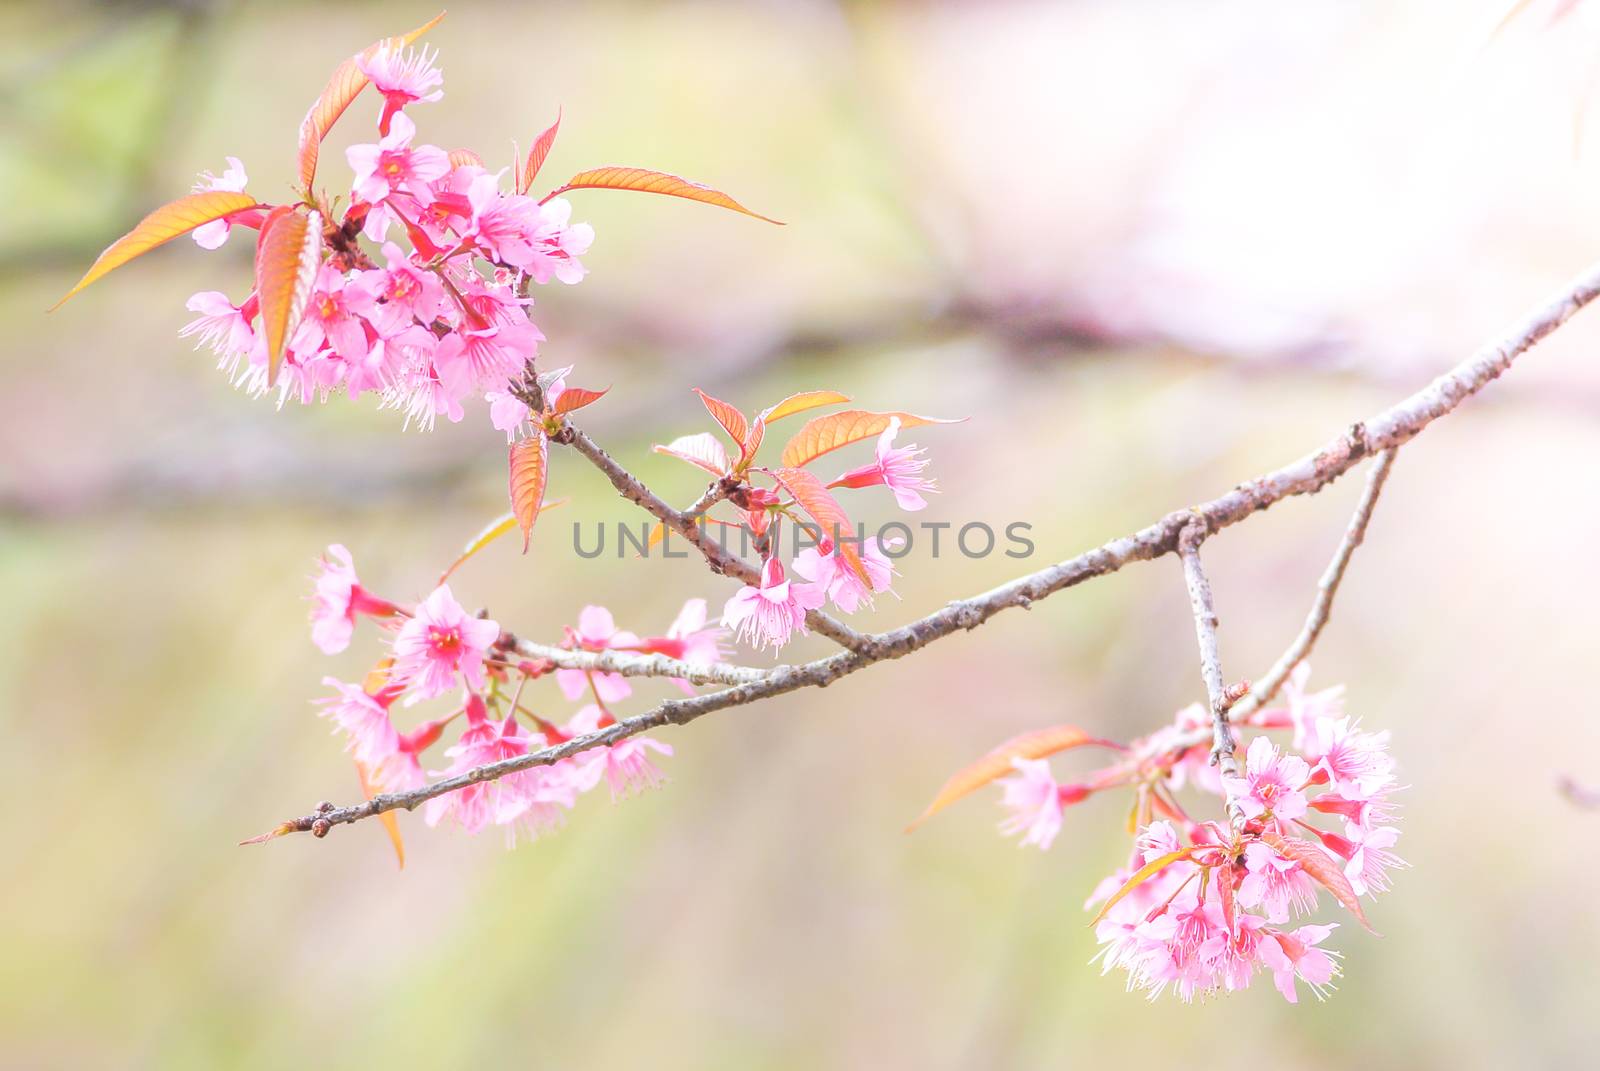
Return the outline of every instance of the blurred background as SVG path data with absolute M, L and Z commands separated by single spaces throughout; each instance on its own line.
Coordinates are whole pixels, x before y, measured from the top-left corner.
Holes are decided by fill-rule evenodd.
M 480 410 L 431 434 L 401 433 L 395 415 L 345 401 L 282 411 L 239 394 L 177 335 L 192 290 L 247 291 L 250 243 L 237 237 L 211 258 L 180 240 L 43 316 L 105 243 L 234 154 L 264 199 L 288 194 L 298 120 L 342 56 L 432 16 L 433 4 L 59 3 L 0 6 L 0 592 L 0 838 L 0 1066 L 21 1068 L 468 1065 L 712 1068 L 1164 1066 L 1225 1050 L 1288 1068 L 1586 1066 L 1595 1052 L 1597 814 L 1573 809 L 1554 789 L 1561 773 L 1600 783 L 1595 604 L 1600 595 L 1600 313 L 1587 312 L 1491 389 L 1404 451 L 1315 658 L 1314 683 L 1348 683 L 1351 711 L 1392 734 L 1409 789 L 1401 851 L 1414 865 L 1371 911 L 1383 939 L 1341 930 L 1346 976 L 1331 1002 L 1287 1007 L 1268 985 L 1204 1005 L 1148 1004 L 1096 970 L 1083 898 L 1125 854 L 1120 798 L 1082 805 L 1044 856 L 998 837 L 996 792 L 979 794 L 907 837 L 900 831 L 950 772 L 1012 733 L 1064 721 L 1127 739 L 1202 695 L 1178 563 L 1143 564 L 830 688 L 724 714 L 672 732 L 667 788 L 618 806 L 591 796 L 561 833 L 515 849 L 401 816 L 410 859 L 400 872 L 377 822 L 247 849 L 235 843 L 315 804 L 360 797 L 351 765 L 310 705 L 325 673 L 354 678 L 378 651 L 371 630 L 336 660 L 316 653 L 305 630 L 307 578 L 322 546 L 345 542 L 372 588 L 408 599 L 504 504 L 504 447 Z M 598 233 L 583 286 L 538 292 L 546 364 L 578 363 L 583 385 L 618 385 L 584 425 L 670 499 L 689 501 L 704 481 L 647 447 L 708 426 L 691 385 L 754 410 L 796 389 L 838 388 L 864 405 L 974 418 L 917 433 L 946 492 L 918 520 L 1032 524 L 1033 559 L 908 556 L 898 592 L 858 624 L 881 629 L 1093 545 L 1292 458 L 1421 384 L 1530 308 L 1600 251 L 1600 26 L 1595 3 L 1536 2 L 1496 34 L 1511 0 L 1371 0 L 838 4 L 800 3 L 459 3 L 427 40 L 441 50 L 446 99 L 414 110 L 424 138 L 505 164 L 564 110 L 547 180 L 610 162 L 672 170 L 729 191 L 786 228 L 663 198 L 580 192 L 571 200 Z M 550 493 L 573 500 L 543 523 L 528 558 L 504 540 L 458 575 L 456 592 L 523 635 L 556 638 L 585 602 L 605 602 L 625 628 L 659 633 L 685 598 L 731 593 L 694 563 L 576 558 L 570 525 L 631 518 L 592 468 L 558 455 Z M 1296 631 L 1358 491 L 1359 477 L 1273 510 L 1207 544 L 1229 677 L 1259 675 Z M 322 182 L 346 190 L 342 145 L 370 137 L 373 98 L 358 100 L 323 155 Z M 533 701 L 563 718 L 571 709 L 544 683 Z M 666 692 L 643 683 L 629 711 Z

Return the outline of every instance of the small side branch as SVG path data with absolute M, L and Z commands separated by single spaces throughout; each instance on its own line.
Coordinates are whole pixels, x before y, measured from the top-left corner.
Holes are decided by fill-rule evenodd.
M 498 645 L 525 658 L 543 660 L 559 668 L 619 674 L 630 677 L 657 677 L 681 679 L 697 685 L 736 685 L 753 683 L 766 678 L 773 671 L 723 663 L 701 664 L 686 662 L 659 654 L 645 654 L 612 650 L 595 651 L 575 650 L 522 640 L 509 633 L 503 633 Z
M 1238 769 L 1229 717 L 1231 703 L 1221 668 L 1217 634 L 1218 622 L 1210 585 L 1199 557 L 1199 548 L 1209 533 L 1204 518 L 1195 518 L 1180 534 L 1178 548 L 1195 623 L 1201 666 L 1212 722 L 1212 745 L 1211 761 L 1225 776 L 1238 776 Z
M 1339 546 L 1319 581 L 1315 599 L 1301 630 L 1270 670 L 1258 680 L 1248 696 L 1237 705 L 1241 717 L 1271 702 L 1291 674 L 1309 655 L 1329 619 L 1334 599 L 1354 552 L 1363 542 L 1373 512 L 1390 472 L 1397 450 L 1390 448 L 1380 452 L 1366 482 L 1354 513 Z

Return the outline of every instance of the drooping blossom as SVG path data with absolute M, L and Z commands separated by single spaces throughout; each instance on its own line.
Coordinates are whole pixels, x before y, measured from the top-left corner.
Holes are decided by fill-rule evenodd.
M 500 628 L 494 621 L 481 619 L 468 614 L 455 599 L 446 583 L 440 586 L 419 605 L 394 638 L 394 680 L 407 686 L 413 700 L 436 697 L 453 689 L 458 682 L 475 691 L 484 685 L 484 655 L 499 636 Z
M 364 614 L 381 618 L 391 617 L 399 610 L 393 603 L 372 595 L 362 587 L 353 566 L 353 559 L 347 548 L 338 543 L 327 547 L 327 556 L 319 559 L 319 571 L 314 580 L 313 605 L 311 613 L 313 642 L 326 654 L 338 654 L 348 647 L 352 637 L 356 614 Z
M 1339 925 L 1333 924 L 1303 926 L 1292 932 L 1274 931 L 1261 943 L 1260 954 L 1262 963 L 1273 972 L 1275 985 L 1288 1002 L 1297 1004 L 1296 978 L 1307 983 L 1317 997 L 1322 1000 L 1339 972 L 1337 964 L 1330 953 L 1316 947 Z
M 1397 843 L 1399 831 L 1391 827 L 1366 828 L 1356 823 L 1347 823 L 1345 829 L 1346 838 L 1352 847 L 1344 868 L 1346 876 L 1357 895 L 1375 895 L 1380 892 L 1387 892 L 1390 887 L 1389 871 L 1408 865 L 1391 850 Z
M 889 591 L 895 571 L 880 538 L 862 540 L 858 545 L 858 557 L 867 575 L 866 582 L 850 567 L 842 552 L 834 549 L 831 540 L 825 540 L 822 547 L 807 547 L 795 556 L 791 564 L 794 572 L 818 591 L 827 595 L 841 612 L 852 613 L 864 603 L 870 605 L 872 594 Z M 904 541 L 897 538 L 888 542 L 889 549 L 897 549 Z
M 805 613 L 822 605 L 823 593 L 808 586 L 791 584 L 779 560 L 772 556 L 763 565 L 760 587 L 745 585 L 726 603 L 721 624 L 733 630 L 736 637 L 758 648 L 770 645 L 775 650 L 787 643 L 795 629 L 806 634 Z
M 1287 703 L 1289 720 L 1294 730 L 1291 746 L 1298 751 L 1304 751 L 1314 736 L 1319 722 L 1338 719 L 1342 716 L 1344 707 L 1344 687 L 1340 685 L 1316 692 L 1310 692 L 1307 687 L 1311 670 L 1309 663 L 1303 662 L 1297 666 L 1283 686 L 1283 694 Z
M 1042 850 L 1048 849 L 1061 828 L 1063 817 L 1063 805 L 1061 789 L 1044 759 L 1012 758 L 1012 766 L 1016 773 L 999 781 L 1004 793 L 1002 803 L 1012 813 L 999 826 L 1005 835 L 1022 834 L 1021 846 L 1035 845 Z
M 929 463 L 922 449 L 914 446 L 895 448 L 893 443 L 901 428 L 900 418 L 894 417 L 878 439 L 875 458 L 872 463 L 847 472 L 831 483 L 830 487 L 859 488 L 878 485 L 887 485 L 901 508 L 908 511 L 920 511 L 926 507 L 925 493 L 936 493 L 936 482 L 920 475 Z
M 1305 814 L 1307 805 L 1303 789 L 1311 770 L 1304 760 L 1294 755 L 1280 754 L 1279 750 L 1266 736 L 1258 736 L 1252 741 L 1247 753 L 1245 771 L 1243 777 L 1224 777 L 1223 781 L 1232 800 L 1246 819 L 1255 819 L 1267 814 L 1281 821 L 1291 821 Z
M 220 177 L 208 172 L 202 173 L 192 189 L 196 193 L 217 191 L 244 192 L 248 179 L 244 166 L 238 157 L 226 157 L 229 166 Z M 210 251 L 219 248 L 227 241 L 232 224 L 227 216 L 204 224 L 194 229 L 192 235 L 196 244 Z
M 1355 797 L 1370 797 L 1393 782 L 1394 762 L 1387 752 L 1389 734 L 1361 732 L 1351 718 L 1345 717 L 1336 719 L 1324 717 L 1316 720 L 1302 750 L 1312 765 L 1313 781 L 1330 782 L 1335 788 Z
M 1263 909 L 1269 922 L 1280 923 L 1286 921 L 1292 909 L 1295 914 L 1306 914 L 1315 909 L 1317 902 L 1316 887 L 1299 862 L 1286 858 L 1261 841 L 1252 841 L 1246 846 L 1244 857 L 1247 872 L 1237 888 L 1237 901 L 1241 907 Z
M 533 803 L 529 792 L 530 780 L 522 776 L 523 772 L 471 785 L 428 801 L 424 808 L 424 820 L 432 827 L 446 818 L 453 818 L 469 833 L 475 834 L 490 824 L 511 824 L 524 815 Z M 478 709 L 470 710 L 468 724 L 455 744 L 444 753 L 454 760 L 448 769 L 436 773 L 448 778 L 480 766 L 528 753 L 531 739 L 517 724 L 513 716 L 498 721 L 483 716 L 481 701 Z
M 391 722 L 390 709 L 397 694 L 397 689 L 387 688 L 372 695 L 359 685 L 346 683 L 327 676 L 323 682 L 338 694 L 316 701 L 323 707 L 322 716 L 330 717 L 349 739 L 347 749 L 362 768 L 371 788 L 382 791 L 403 791 L 419 787 L 426 781 L 417 754 L 433 740 L 427 738 L 430 725 L 411 735 L 401 734 Z
M 584 792 L 604 778 L 614 801 L 640 790 L 659 787 L 666 778 L 648 757 L 651 751 L 667 756 L 674 754 L 671 746 L 648 737 L 634 735 L 614 745 L 591 748 L 574 756 L 574 784 Z M 570 737 L 594 732 L 600 727 L 603 715 L 598 706 L 589 703 L 580 709 L 565 728 Z
M 180 337 L 197 337 L 196 347 L 207 345 L 218 357 L 218 368 L 231 378 L 236 374 L 240 361 L 247 358 L 257 346 L 257 338 L 245 307 L 234 306 L 224 294 L 216 291 L 201 291 L 191 296 L 186 304 L 188 310 L 197 314 L 197 318 L 191 321 L 179 331 Z
M 617 702 L 631 695 L 633 690 L 626 678 L 618 673 L 564 668 L 555 672 L 557 684 L 567 699 L 576 700 L 592 687 L 601 703 Z M 630 647 L 638 644 L 634 633 L 617 630 L 612 613 L 604 607 L 589 605 L 580 610 L 578 626 L 571 634 L 582 650 L 602 651 L 612 647 Z

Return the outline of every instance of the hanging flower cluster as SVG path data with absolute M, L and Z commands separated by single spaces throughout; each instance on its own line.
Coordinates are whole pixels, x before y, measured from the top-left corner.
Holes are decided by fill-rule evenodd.
M 1395 771 L 1386 733 L 1368 733 L 1343 712 L 1342 687 L 1314 693 L 1305 690 L 1309 669 L 1303 664 L 1285 685 L 1286 705 L 1251 712 L 1233 730 L 1290 730 L 1287 749 L 1261 734 L 1250 739 L 1239 776 L 1223 776 L 1210 762 L 1211 718 L 1199 704 L 1181 710 L 1172 724 L 1127 746 L 1093 738 L 1066 725 L 1018 737 L 952 779 L 924 816 L 997 777 L 1007 815 L 1000 828 L 1025 844 L 1048 849 L 1062 828 L 1065 808 L 1108 789 L 1133 789 L 1135 800 L 1129 822 L 1134 838 L 1129 862 L 1100 883 L 1085 906 L 1099 909 L 1094 923 L 1104 970 L 1125 969 L 1131 987 L 1146 989 L 1153 997 L 1170 988 L 1182 998 L 1244 988 L 1264 968 L 1288 1001 L 1297 1001 L 1297 979 L 1321 998 L 1338 975 L 1337 954 L 1318 947 L 1338 924 L 1299 923 L 1317 910 L 1324 892 L 1366 926 L 1361 899 L 1389 890 L 1391 871 L 1406 865 L 1392 852 L 1398 836 Z M 1081 783 L 1058 783 L 1046 756 L 1085 745 L 1114 750 L 1117 758 Z M 1221 820 L 1193 818 L 1177 794 L 1187 786 L 1222 799 L 1227 817 Z
M 548 661 L 517 658 L 497 622 L 467 612 L 444 581 L 419 603 L 407 606 L 371 595 L 360 583 L 347 548 L 335 544 L 321 561 L 313 585 L 311 628 L 313 642 L 327 654 L 339 654 L 350 645 L 358 617 L 372 618 L 383 631 L 388 652 L 360 684 L 324 678 L 333 695 L 319 701 L 323 714 L 333 720 L 370 791 L 402 791 L 426 785 L 430 776 L 450 777 L 483 765 L 546 748 L 615 723 L 612 707 L 633 694 L 628 680 L 618 674 L 574 669 L 554 669 Z M 671 755 L 671 746 L 637 735 L 612 746 L 591 748 L 553 764 L 520 771 L 431 799 L 422 813 L 430 826 L 451 818 L 473 834 L 493 824 L 534 835 L 558 825 L 580 796 L 605 781 L 614 800 L 662 780 L 649 754 Z M 599 606 L 585 607 L 561 645 L 568 650 L 664 654 L 691 665 L 710 665 L 723 657 L 722 630 L 706 626 L 705 600 L 690 599 L 664 635 L 644 637 L 617 628 L 610 612 Z M 527 684 L 551 675 L 565 700 L 582 704 L 559 723 L 538 714 Z M 394 723 L 395 709 L 443 699 L 448 711 L 433 719 L 409 719 L 405 731 Z M 460 720 L 456 741 L 443 750 L 445 768 L 425 771 L 423 756 Z M 695 691 L 686 681 L 676 682 L 688 695 Z

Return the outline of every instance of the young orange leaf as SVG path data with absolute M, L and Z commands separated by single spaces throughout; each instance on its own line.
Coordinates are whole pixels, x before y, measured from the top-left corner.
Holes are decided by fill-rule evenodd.
M 594 403 L 604 396 L 609 391 L 610 387 L 596 391 L 583 388 L 569 387 L 564 389 L 558 397 L 554 410 L 554 415 L 563 415 L 577 410 Z
M 707 410 L 731 438 L 736 448 L 742 448 L 748 434 L 748 423 L 742 412 L 730 404 L 707 394 L 698 388 L 694 388 L 695 393 L 700 397 Z
M 1090 923 L 1091 927 L 1099 923 L 1116 903 L 1144 882 L 1172 864 L 1186 859 L 1196 851 L 1196 847 L 1189 847 L 1165 854 L 1147 863 L 1134 873 L 1126 883 L 1103 904 L 1100 910 Z
M 558 132 L 562 116 L 558 109 L 558 116 L 555 122 L 538 137 L 531 148 L 517 178 L 517 193 L 526 194 L 531 186 L 550 152 Z
M 322 221 L 320 213 L 297 206 L 281 206 L 271 211 L 263 224 L 256 251 L 256 283 L 268 360 L 268 384 L 275 382 L 285 347 L 304 312 L 321 261 Z
M 740 445 L 740 466 L 754 458 L 764 438 L 766 427 L 766 420 L 760 414 L 750 424 L 745 438 Z
M 514 514 L 524 535 L 523 553 L 527 552 L 531 538 L 531 531 L 540 511 L 547 479 L 547 442 L 544 434 L 539 432 L 512 445 L 509 452 L 510 494 Z
M 717 478 L 729 473 L 731 463 L 724 445 L 709 431 L 681 437 L 666 445 L 657 444 L 652 447 L 654 452 L 675 457 L 701 468 Z
M 899 417 L 902 429 L 934 424 L 956 423 L 965 418 L 951 419 L 932 418 L 904 412 L 874 412 L 862 410 L 845 410 L 809 420 L 784 447 L 781 459 L 784 466 L 799 467 L 827 453 L 858 441 L 879 435 L 888 428 L 892 418 Z
M 396 856 L 398 867 L 403 870 L 405 863 L 405 848 L 396 816 L 393 811 L 385 811 L 378 815 L 387 833 Z M 361 790 L 365 799 L 370 800 L 375 793 L 369 771 L 363 763 L 357 760 L 356 765 Z
M 466 148 L 459 148 L 450 151 L 447 155 L 448 161 L 453 168 L 467 166 L 484 167 L 483 161 L 480 155 L 473 150 Z
M 773 475 L 820 527 L 822 536 L 833 542 L 837 553 L 858 578 L 871 589 L 871 582 L 856 546 L 856 529 L 848 516 L 815 475 L 803 469 L 781 468 L 774 471 Z
M 231 214 L 258 207 L 255 198 L 245 192 L 211 191 L 182 197 L 156 209 L 141 220 L 132 230 L 105 249 L 73 288 L 50 308 L 52 312 L 86 287 L 116 268 L 176 237 Z
M 1059 725 L 1019 735 L 1005 742 L 948 779 L 921 815 L 906 828 L 908 833 L 948 805 L 997 779 L 1013 772 L 1012 760 L 1016 758 L 1037 759 L 1082 746 L 1091 745 L 1114 747 L 1110 742 L 1094 738 L 1075 725 Z
M 691 182 L 680 177 L 647 169 L 611 166 L 581 172 L 541 199 L 541 204 L 572 189 L 610 189 L 653 193 L 683 198 L 733 210 L 778 225 L 784 225 L 779 221 L 749 210 L 728 195 L 700 184 Z
M 360 69 L 357 61 L 369 59 L 383 48 L 398 49 L 413 43 L 439 23 L 446 14 L 441 11 L 439 15 L 406 34 L 383 38 L 338 65 L 321 94 L 308 111 L 301 124 L 299 135 L 299 177 L 303 192 L 310 194 L 317 166 L 321 142 L 349 105 L 370 81 Z
M 1342 870 L 1333 858 L 1313 843 L 1298 837 L 1284 837 L 1268 829 L 1262 836 L 1262 840 L 1281 855 L 1298 863 L 1315 880 L 1320 884 L 1370 932 L 1377 935 L 1365 915 L 1359 898 Z
M 763 411 L 761 415 L 768 424 L 803 411 L 834 404 L 849 402 L 850 397 L 835 391 L 818 390 L 797 393 L 790 396 L 773 406 Z
M 363 690 L 369 695 L 376 695 L 389 685 L 394 660 L 392 656 L 381 658 L 366 675 L 363 680 Z

